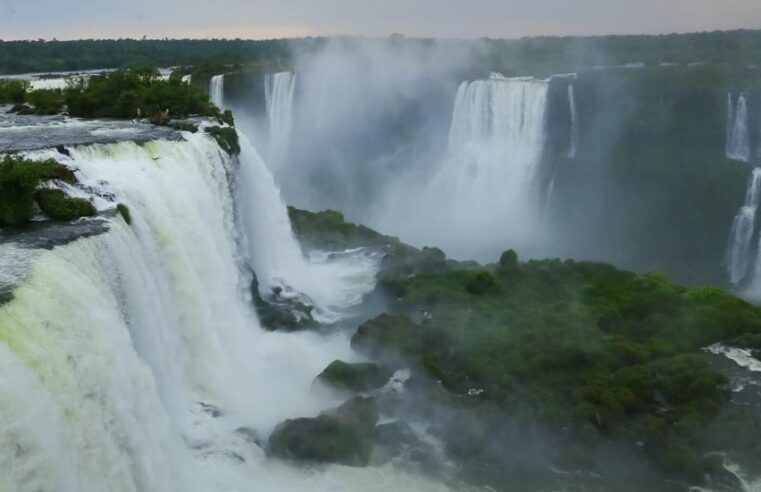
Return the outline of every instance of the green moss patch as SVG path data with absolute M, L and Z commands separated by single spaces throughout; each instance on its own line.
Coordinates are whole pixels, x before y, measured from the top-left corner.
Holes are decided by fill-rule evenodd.
M 34 196 L 41 210 L 50 218 L 56 220 L 68 221 L 87 216 L 94 216 L 97 212 L 93 204 L 89 201 L 85 199 L 68 197 L 63 191 L 55 189 L 40 189 L 35 192 Z

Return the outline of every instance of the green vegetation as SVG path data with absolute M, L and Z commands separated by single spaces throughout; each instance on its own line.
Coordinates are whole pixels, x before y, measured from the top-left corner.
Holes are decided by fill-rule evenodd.
M 0 73 L 34 73 L 60 71 L 91 70 L 110 68 L 128 68 L 144 66 L 216 66 L 243 63 L 259 63 L 263 61 L 289 57 L 291 46 L 305 46 L 318 43 L 318 40 L 288 41 L 207 40 L 139 40 L 122 39 L 118 40 L 38 41 L 0 41 Z
M 447 260 L 439 250 L 409 248 L 395 258 L 393 241 L 379 277 L 378 292 L 387 294 L 389 312 L 361 325 L 352 339 L 352 347 L 390 368 L 408 367 L 437 383 L 427 386 L 416 384 L 417 403 L 426 415 L 442 404 L 452 413 L 438 428 L 450 455 L 478 476 L 481 465 L 503 470 L 491 484 L 510 481 L 516 457 L 502 453 L 502 445 L 485 445 L 500 436 L 531 442 L 536 428 L 557 437 L 551 452 L 541 454 L 545 465 L 569 469 L 581 468 L 604 476 L 609 462 L 604 459 L 607 454 L 626 452 L 632 456 L 632 469 L 643 465 L 672 480 L 701 485 L 708 475 L 722 472 L 714 451 L 746 453 L 755 447 L 755 440 L 745 437 L 761 428 L 761 419 L 752 409 L 731 404 L 726 377 L 713 366 L 703 348 L 716 342 L 745 347 L 761 347 L 761 309 L 713 287 L 686 288 L 672 283 L 659 273 L 636 274 L 598 263 L 552 260 L 521 262 L 513 250 L 503 252 L 498 263 L 486 267 Z M 348 238 L 345 246 L 362 246 L 348 225 L 331 213 L 314 214 L 293 210 L 290 215 L 299 221 L 296 230 L 309 242 L 320 244 L 320 231 L 331 246 L 340 237 Z M 377 235 L 367 234 L 365 246 L 376 246 Z
M 20 104 L 24 102 L 28 86 L 28 82 L 22 80 L 8 79 L 0 79 L 0 104 Z
M 101 75 L 94 76 L 71 86 L 65 92 L 65 103 L 71 116 L 90 117 L 138 118 L 146 117 L 157 123 L 168 123 L 170 118 L 183 118 L 193 115 L 213 117 L 222 117 L 222 113 L 212 104 L 204 93 L 193 87 L 183 83 L 175 78 L 164 80 L 158 77 L 158 72 L 152 68 L 139 70 L 119 70 Z
M 12 103 L 16 105 L 15 110 L 23 114 L 52 115 L 67 111 L 70 116 L 104 118 L 145 118 L 155 124 L 171 126 L 179 130 L 195 132 L 199 129 L 193 122 L 171 120 L 191 116 L 201 116 L 213 118 L 230 126 L 235 125 L 230 111 L 221 111 L 211 103 L 206 93 L 190 85 L 183 83 L 176 77 L 171 77 L 167 80 L 160 78 L 157 70 L 151 67 L 131 70 L 118 70 L 71 82 L 65 90 L 49 89 L 29 91 L 27 82 L 12 80 L 0 80 L 0 103 Z M 225 135 L 225 139 L 232 142 L 230 135 Z
M 377 405 L 373 398 L 354 397 L 335 409 L 325 412 L 314 418 L 303 418 L 287 420 L 276 427 L 269 439 L 269 449 L 272 454 L 279 457 L 294 460 L 337 463 L 352 466 L 363 466 L 368 464 L 372 450 L 374 437 L 374 429 L 379 417 Z
M 228 127 L 213 126 L 205 128 L 205 132 L 214 137 L 220 147 L 226 152 L 231 155 L 235 155 L 239 154 L 241 150 L 237 130 L 233 127 Z
M 598 446 L 611 439 L 634 447 L 640 442 L 647 457 L 667 472 L 698 484 L 715 463 L 703 456 L 718 447 L 702 430 L 714 424 L 728 400 L 725 376 L 712 370 L 700 349 L 718 341 L 730 341 L 742 335 L 761 333 L 761 310 L 716 288 L 687 289 L 673 284 L 658 274 L 635 275 L 603 264 L 554 260 L 534 261 L 516 266 L 507 253 L 495 273 L 451 268 L 436 273 L 416 275 L 383 275 L 380 285 L 395 299 L 393 311 L 410 315 L 421 310 L 430 314 L 419 326 L 400 316 L 383 316 L 360 327 L 352 345 L 376 356 L 394 351 L 414 361 L 453 394 L 478 393 L 478 405 L 494 405 L 512 417 L 538 423 L 556 430 L 565 429 L 569 446 L 583 441 Z
M 33 217 L 35 200 L 39 202 L 41 198 L 47 205 L 51 204 L 49 197 L 44 193 L 40 194 L 37 190 L 38 186 L 43 182 L 56 179 L 71 183 L 77 181 L 71 171 L 54 160 L 38 161 L 33 161 L 12 155 L 6 155 L 0 162 L 0 226 L 12 226 L 21 225 L 28 222 Z M 65 201 L 63 209 L 66 213 L 71 210 L 84 210 L 84 206 L 78 202 L 74 205 Z M 60 200 L 54 201 L 50 209 L 55 215 L 60 211 L 56 205 L 61 205 Z
M 400 244 L 398 239 L 382 235 L 362 225 L 356 225 L 345 221 L 343 216 L 339 211 L 328 210 L 316 213 L 289 207 L 288 211 L 293 228 L 303 243 L 311 247 L 331 250 L 345 247 L 350 248 L 360 246 L 385 246 L 391 244 Z
M 69 221 L 88 216 L 94 216 L 97 212 L 93 204 L 89 201 L 85 199 L 68 197 L 62 190 L 54 189 L 39 189 L 35 191 L 34 196 L 42 212 L 52 219 L 64 221 Z
M 127 224 L 127 225 L 131 225 L 132 224 L 132 220 L 131 213 L 129 209 L 126 205 L 119 203 L 116 208 L 117 213 L 120 215 Z
M 63 91 L 54 89 L 45 89 L 28 92 L 25 97 L 25 101 L 33 106 L 33 109 L 21 112 L 43 115 L 52 115 L 62 113 L 65 103 Z
M 330 386 L 340 389 L 348 390 L 354 392 L 367 392 L 381 387 L 387 382 L 391 375 L 390 371 L 384 369 L 373 363 L 347 363 L 339 360 L 335 360 L 318 376 L 318 380 Z

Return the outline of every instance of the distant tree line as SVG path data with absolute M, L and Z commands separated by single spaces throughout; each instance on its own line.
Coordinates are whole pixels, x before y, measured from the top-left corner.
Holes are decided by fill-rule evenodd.
M 761 29 L 685 34 L 578 37 L 540 37 L 499 40 L 485 38 L 477 41 L 446 41 L 451 45 L 463 45 L 473 49 L 472 68 L 498 69 L 508 73 L 515 71 L 538 74 L 544 71 L 576 70 L 583 67 L 635 63 L 653 64 L 662 63 L 686 64 L 702 62 L 761 65 Z M 291 63 L 294 53 L 317 49 L 327 43 L 327 38 L 303 38 L 290 40 L 229 40 L 221 39 L 199 40 L 136 40 L 132 39 L 64 41 L 0 41 L 0 73 L 8 74 L 114 68 L 128 68 L 140 66 L 254 65 L 263 63 L 287 66 Z M 413 39 L 395 35 L 389 39 L 395 43 L 435 43 L 430 39 Z
M 47 41 L 0 41 L 0 73 L 9 74 L 84 70 L 108 68 L 129 68 L 141 66 L 163 66 L 225 64 L 255 63 L 259 61 L 290 57 L 292 43 L 303 45 L 312 44 L 315 40 L 289 41 L 206 40 L 144 40 L 120 39 L 114 40 Z

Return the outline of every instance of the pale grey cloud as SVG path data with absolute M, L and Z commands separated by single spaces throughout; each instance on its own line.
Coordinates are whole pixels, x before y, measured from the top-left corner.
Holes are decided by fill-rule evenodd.
M 547 34 L 658 33 L 761 27 L 761 0 L 390 0 L 21 0 L 2 0 L 6 4 L 0 12 L 0 39 L 38 38 L 125 37 L 195 37 L 232 36 L 258 38 L 319 34 L 359 34 L 375 36 L 399 32 L 413 36 L 452 37 L 512 37 Z

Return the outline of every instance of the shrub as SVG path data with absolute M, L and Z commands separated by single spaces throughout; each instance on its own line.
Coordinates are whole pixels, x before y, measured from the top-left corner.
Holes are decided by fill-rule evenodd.
M 7 79 L 5 80 L 0 80 L 0 104 L 12 104 L 17 105 L 21 104 L 25 101 L 29 83 L 23 80 Z
M 0 162 L 0 226 L 19 225 L 29 222 L 34 212 L 35 189 L 43 180 L 59 179 L 69 182 L 74 182 L 74 177 L 72 172 L 54 160 L 34 161 L 7 154 Z
M 155 69 L 146 68 L 133 70 L 119 70 L 80 81 L 64 91 L 64 99 L 71 116 L 90 117 L 147 118 L 164 123 L 170 118 L 182 118 L 193 115 L 230 119 L 211 103 L 207 95 L 198 89 L 175 78 L 164 80 L 158 77 L 158 73 Z
M 26 101 L 34 106 L 33 112 L 36 114 L 45 115 L 51 115 L 60 113 L 62 111 L 64 104 L 63 92 L 60 90 L 46 89 L 29 92 L 26 97 Z
M 499 289 L 499 284 L 495 277 L 490 273 L 486 271 L 480 271 L 467 276 L 464 282 L 464 287 L 467 292 L 476 295 L 482 295 L 486 293 L 495 291 Z

